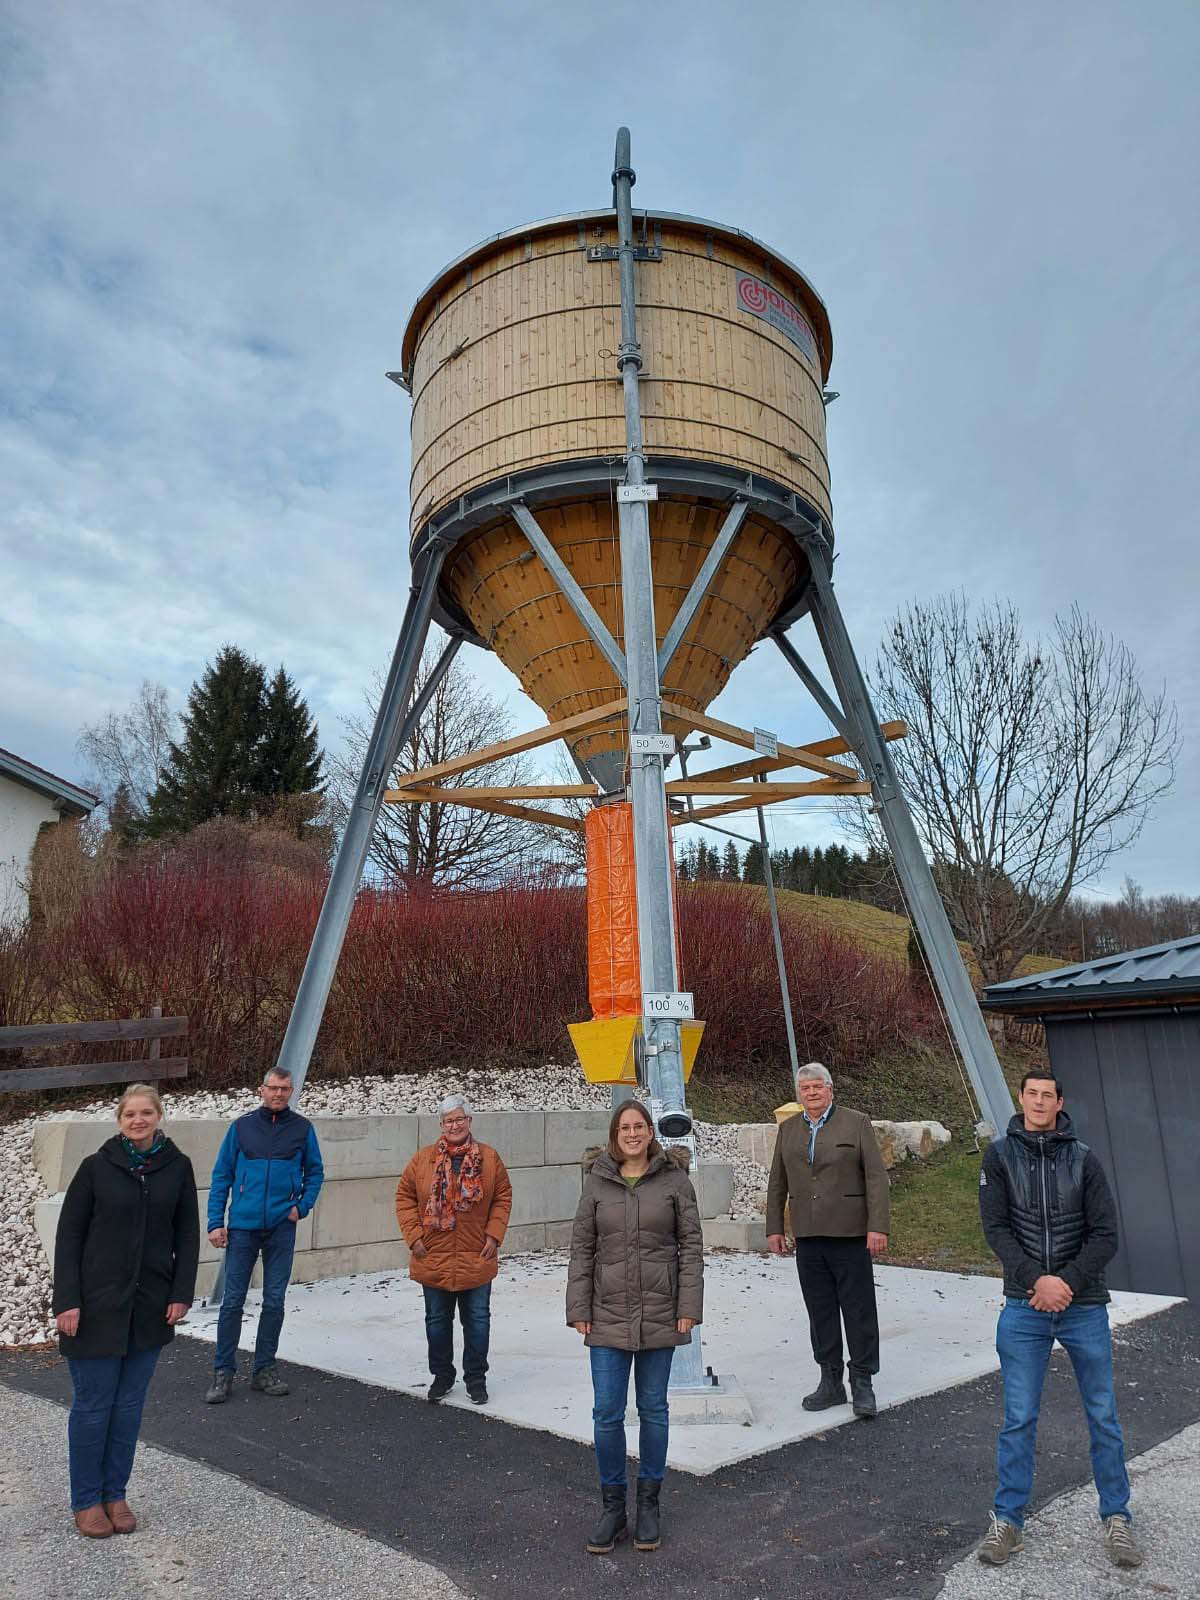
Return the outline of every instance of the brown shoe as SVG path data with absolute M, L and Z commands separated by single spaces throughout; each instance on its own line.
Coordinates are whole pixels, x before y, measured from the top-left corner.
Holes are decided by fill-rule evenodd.
M 103 1507 L 97 1504 L 74 1513 L 74 1519 L 77 1530 L 81 1535 L 91 1538 L 106 1538 L 112 1535 L 113 1527 Z
M 115 1534 L 133 1534 L 137 1528 L 137 1521 L 126 1500 L 103 1502 L 103 1510 L 107 1515 Z

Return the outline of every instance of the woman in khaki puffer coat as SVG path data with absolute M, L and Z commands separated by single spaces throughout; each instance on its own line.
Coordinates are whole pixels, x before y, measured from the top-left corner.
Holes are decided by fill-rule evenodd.
M 634 1372 L 640 1427 L 635 1548 L 649 1550 L 659 1548 L 658 1500 L 665 1469 L 668 1434 L 667 1386 L 675 1347 L 689 1343 L 693 1327 L 702 1320 L 703 1240 L 696 1195 L 686 1173 L 691 1159 L 685 1147 L 661 1149 L 647 1109 L 633 1099 L 619 1106 L 612 1117 L 607 1149 L 585 1154 L 583 1192 L 574 1222 L 565 1315 L 589 1346 L 594 1395 L 594 1435 L 604 1512 L 586 1545 L 590 1553 L 607 1553 L 626 1530 L 626 1449 L 624 1425 L 630 1370 Z

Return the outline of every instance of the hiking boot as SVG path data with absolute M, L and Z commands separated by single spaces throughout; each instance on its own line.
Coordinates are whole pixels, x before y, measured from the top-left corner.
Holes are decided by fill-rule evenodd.
M 485 1383 L 481 1381 L 467 1387 L 470 1400 L 476 1405 L 485 1405 L 488 1401 L 488 1393 Z
M 290 1391 L 287 1382 L 281 1378 L 273 1364 L 260 1369 L 253 1374 L 250 1384 L 251 1390 L 261 1392 L 270 1397 L 280 1397 L 288 1395 Z
M 854 1416 L 864 1420 L 875 1419 L 877 1412 L 877 1405 L 870 1374 L 857 1371 L 851 1367 L 850 1372 L 851 1403 Z
M 74 1521 L 78 1532 L 85 1537 L 98 1539 L 112 1536 L 113 1527 L 101 1505 L 97 1504 L 74 1513 Z
M 229 1399 L 232 1393 L 234 1377 L 233 1373 L 226 1371 L 215 1371 L 211 1385 L 205 1395 L 205 1402 L 209 1404 L 220 1404 Z
M 434 1378 L 427 1392 L 427 1400 L 433 1404 L 439 1403 L 450 1391 L 454 1387 L 455 1381 L 454 1377 L 439 1376 Z
M 114 1533 L 125 1535 L 134 1533 L 137 1528 L 137 1520 L 127 1502 L 123 1500 L 103 1502 L 102 1507 L 110 1522 Z
M 634 1537 L 634 1549 L 640 1551 L 653 1551 L 658 1549 L 661 1543 L 659 1523 L 659 1497 L 662 1481 L 639 1478 L 637 1484 L 636 1519 Z
M 588 1553 L 601 1554 L 609 1553 L 619 1539 L 623 1538 L 627 1530 L 626 1485 L 602 1485 L 603 1512 L 588 1539 L 586 1547 Z
M 977 1549 L 977 1558 L 985 1564 L 996 1566 L 1004 1565 L 1011 1555 L 1022 1553 L 1024 1549 L 1022 1529 L 992 1513 L 990 1529 Z
M 1133 1537 L 1130 1522 L 1127 1517 L 1117 1514 L 1105 1519 L 1103 1525 L 1103 1545 L 1112 1563 L 1121 1568 L 1136 1568 L 1142 1564 L 1143 1556 Z
M 816 1390 L 802 1398 L 802 1407 L 809 1411 L 818 1411 L 847 1403 L 847 1397 L 842 1377 L 842 1367 L 840 1363 L 835 1366 L 823 1366 L 821 1380 Z

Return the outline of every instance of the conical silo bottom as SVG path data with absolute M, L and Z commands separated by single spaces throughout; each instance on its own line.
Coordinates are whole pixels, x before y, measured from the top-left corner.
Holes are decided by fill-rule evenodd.
M 594 644 L 551 575 L 510 518 L 477 531 L 454 550 L 441 583 L 443 595 L 517 677 L 551 722 L 612 701 L 622 692 L 614 671 Z M 746 519 L 662 680 L 663 699 L 702 713 L 798 587 L 806 572 L 803 554 L 787 531 L 752 513 Z M 536 508 L 540 526 L 618 643 L 624 645 L 617 512 L 612 500 L 595 498 Z M 729 507 L 689 498 L 670 498 L 649 506 L 657 641 L 660 647 L 726 517 Z M 573 752 L 604 790 L 616 789 L 623 781 L 626 756 L 625 719 L 619 718 L 609 727 L 589 732 L 572 743 Z M 685 737 L 693 725 L 680 718 L 664 720 L 666 730 Z

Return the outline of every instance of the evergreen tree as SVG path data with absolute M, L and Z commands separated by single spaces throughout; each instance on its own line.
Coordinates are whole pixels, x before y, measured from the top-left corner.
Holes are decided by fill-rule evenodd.
M 762 849 L 760 842 L 752 841 L 747 845 L 743 876 L 743 881 L 749 884 L 765 884 L 765 876 Z
M 154 837 L 186 831 L 216 816 L 245 816 L 253 813 L 258 793 L 260 748 L 264 729 L 265 676 L 261 665 L 235 646 L 224 646 L 189 693 L 188 707 L 182 718 L 183 742 L 171 744 L 167 766 L 150 800 L 146 831 Z
M 323 756 L 319 746 L 317 728 L 306 703 L 281 664 L 267 690 L 263 706 L 262 732 L 257 754 L 256 792 L 264 797 L 314 793 L 321 788 Z
M 722 877 L 729 882 L 740 882 L 742 877 L 741 860 L 736 843 L 731 839 L 725 846 L 722 865 Z

